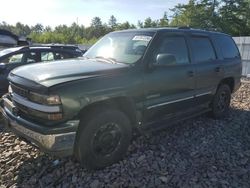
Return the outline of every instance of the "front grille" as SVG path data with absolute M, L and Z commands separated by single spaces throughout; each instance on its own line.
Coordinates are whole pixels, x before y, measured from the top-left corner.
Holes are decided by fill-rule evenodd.
M 12 91 L 17 94 L 23 97 L 28 98 L 28 92 L 29 94 L 28 90 L 21 88 L 15 85 L 11 84 Z
M 15 106 L 19 109 L 18 110 L 22 111 L 24 113 L 28 114 L 29 112 L 28 111 L 28 107 L 25 106 L 14 101 L 13 101 Z
M 11 83 L 11 88 L 14 94 L 16 94 L 25 98 L 28 98 L 29 91 L 20 87 L 17 86 Z M 29 115 L 28 107 L 27 107 L 23 105 L 18 103 L 11 97 L 14 104 L 17 108 L 19 112 L 20 115 L 20 113 L 23 114 Z
M 18 115 L 26 119 L 27 120 L 32 120 L 30 121 L 37 120 L 36 116 L 32 113 L 32 110 L 25 106 L 14 101 L 14 103 L 18 110 Z
M 30 98 L 30 91 L 28 90 L 15 85 L 16 84 L 11 83 L 12 94 L 10 94 L 10 98 L 13 103 L 16 107 L 18 116 L 19 116 L 27 120 L 29 120 L 35 122 L 43 122 L 44 120 L 48 120 L 48 114 L 52 114 L 53 116 L 53 113 L 46 112 L 40 111 L 31 107 L 28 107 L 29 106 L 27 102 L 27 106 L 25 105 L 26 103 L 20 104 L 22 103 L 21 100 L 25 100 L 35 104 L 35 102 L 31 101 Z M 25 99 L 23 99 L 19 97 L 23 97 Z M 55 114 L 57 114 L 56 111 Z M 32 106 L 31 103 L 30 105 Z

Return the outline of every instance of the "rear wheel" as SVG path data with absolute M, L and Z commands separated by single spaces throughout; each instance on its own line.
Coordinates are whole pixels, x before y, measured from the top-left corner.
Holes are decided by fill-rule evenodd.
M 229 86 L 225 84 L 224 84 L 220 86 L 219 87 L 215 95 L 211 105 L 212 109 L 212 116 L 215 118 L 219 118 L 223 117 L 228 113 L 231 99 L 231 91 Z
M 76 150 L 76 154 L 81 164 L 85 167 L 89 169 L 99 169 L 110 165 L 122 159 L 126 153 L 128 147 L 130 143 L 132 132 L 131 125 L 129 120 L 125 114 L 117 110 L 110 110 L 100 111 L 100 110 L 92 113 L 86 122 L 81 122 L 77 140 Z

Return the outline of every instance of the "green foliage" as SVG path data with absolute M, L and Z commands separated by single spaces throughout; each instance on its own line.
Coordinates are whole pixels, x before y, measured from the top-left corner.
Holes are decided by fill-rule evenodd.
M 110 20 L 109 18 L 109 23 L 108 24 L 111 28 L 113 31 L 117 26 L 117 19 L 113 16 L 115 15 L 111 15 Z
M 165 27 L 169 26 L 169 18 L 168 20 L 167 11 L 166 13 L 165 11 L 163 16 L 159 21 L 159 26 L 161 27 Z
M 139 28 L 162 27 L 175 26 L 173 27 L 185 26 L 189 26 L 193 28 L 209 29 L 213 28 L 235 36 L 250 35 L 250 0 L 189 0 L 188 4 L 179 4 L 172 9 L 173 14 L 172 19 L 168 18 L 167 12 L 164 12 L 162 18 L 153 21 L 151 17 L 146 18 L 144 21 L 138 21 L 137 26 Z M 108 24 L 102 22 L 101 17 L 95 17 L 91 20 L 91 24 L 88 28 L 73 22 L 71 26 L 63 25 L 57 25 L 54 29 L 49 26 L 44 26 L 38 23 L 34 26 L 30 26 L 17 22 L 16 25 L 10 25 L 5 22 L 0 23 L 0 28 L 11 31 L 19 36 L 26 36 L 31 38 L 33 42 L 40 43 L 56 43 L 79 44 L 94 44 L 99 38 L 108 33 L 115 30 L 134 29 L 137 27 L 127 21 L 123 23 L 118 23 L 114 15 L 111 15 Z
M 214 28 L 218 30 L 235 36 L 250 35 L 250 0 L 195 0 L 191 0 L 186 4 L 180 4 L 176 6 L 172 9 L 173 13 L 173 18 L 170 24 L 172 26 L 189 26 L 194 28 L 209 29 Z
M 250 35 L 250 1 L 248 0 L 223 0 L 224 5 L 220 9 L 220 16 L 218 22 L 218 23 L 222 30 L 233 35 L 239 35 L 241 36 Z
M 131 24 L 127 21 L 121 24 L 118 24 L 116 28 L 116 30 L 120 30 L 131 29 L 135 29 L 136 28 L 135 25 Z

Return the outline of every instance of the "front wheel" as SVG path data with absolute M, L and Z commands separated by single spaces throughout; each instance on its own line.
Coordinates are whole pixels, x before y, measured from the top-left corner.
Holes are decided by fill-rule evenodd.
M 80 126 L 82 126 L 79 130 L 76 147 L 76 154 L 81 164 L 85 167 L 89 169 L 98 169 L 103 168 L 121 160 L 125 155 L 131 140 L 132 134 L 132 130 L 131 125 L 129 120 L 125 114 L 117 110 L 107 110 L 103 111 L 96 111 L 92 113 L 86 122 L 81 122 Z
M 212 116 L 215 118 L 219 118 L 223 117 L 228 113 L 231 99 L 231 90 L 228 85 L 224 84 L 222 85 L 220 85 L 214 97 L 211 105 L 212 109 Z

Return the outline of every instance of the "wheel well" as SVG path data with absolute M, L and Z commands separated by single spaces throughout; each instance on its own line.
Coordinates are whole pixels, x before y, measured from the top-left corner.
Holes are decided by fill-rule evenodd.
M 225 78 L 220 82 L 219 86 L 223 84 L 227 84 L 230 88 L 231 92 L 235 91 L 234 90 L 234 78 L 230 77 L 229 78 Z
M 96 102 L 85 107 L 81 110 L 78 116 L 80 118 L 88 116 L 91 112 L 98 108 L 111 108 L 119 110 L 126 114 L 129 119 L 131 122 L 132 126 L 136 124 L 136 111 L 135 106 L 133 100 L 126 97 L 119 97 L 115 98 Z

